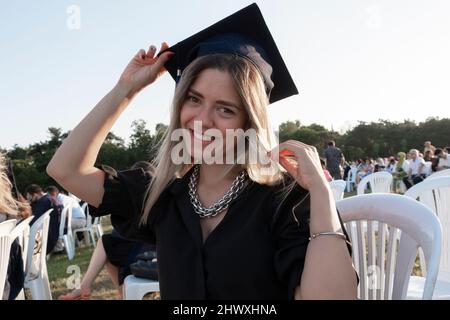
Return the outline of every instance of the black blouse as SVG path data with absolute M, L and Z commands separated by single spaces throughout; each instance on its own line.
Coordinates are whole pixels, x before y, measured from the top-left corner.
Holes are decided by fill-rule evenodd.
M 175 179 L 163 192 L 151 211 L 146 225 L 139 225 L 144 199 L 151 177 L 141 169 L 123 171 L 117 172 L 108 166 L 102 166 L 105 176 L 103 200 L 95 215 L 111 214 L 111 220 L 114 227 L 121 235 L 127 238 L 156 244 L 159 267 L 160 290 L 162 299 L 292 299 L 296 288 L 300 282 L 310 235 L 309 228 L 309 214 L 310 208 L 309 193 L 297 185 L 285 197 L 283 193 L 284 185 L 268 186 L 250 182 L 236 199 L 231 203 L 225 216 L 203 243 L 200 222 L 191 205 L 188 193 L 188 182 L 192 170 L 180 179 Z

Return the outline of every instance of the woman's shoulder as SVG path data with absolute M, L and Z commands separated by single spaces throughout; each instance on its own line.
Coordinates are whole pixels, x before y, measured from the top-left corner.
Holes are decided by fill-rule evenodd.
M 151 180 L 151 175 L 141 168 L 124 170 L 118 170 L 106 165 L 101 165 L 100 168 L 105 174 L 105 178 L 103 186 L 105 191 L 100 205 L 97 209 L 95 214 L 102 215 L 102 212 L 107 213 L 128 208 L 129 211 L 132 207 L 135 211 L 139 211 Z

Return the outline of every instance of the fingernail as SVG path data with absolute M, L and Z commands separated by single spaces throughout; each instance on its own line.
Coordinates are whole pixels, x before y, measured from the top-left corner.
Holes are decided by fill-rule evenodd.
M 150 50 L 154 51 L 155 49 L 156 51 L 156 47 L 152 45 L 150 48 Z

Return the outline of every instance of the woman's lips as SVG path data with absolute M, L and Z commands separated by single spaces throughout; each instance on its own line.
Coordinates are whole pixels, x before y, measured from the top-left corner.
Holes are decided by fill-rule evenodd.
M 190 128 L 191 135 L 194 139 L 199 141 L 203 144 L 202 145 L 210 144 L 213 140 L 214 142 L 214 137 L 212 136 L 206 135 L 198 132 L 191 129 Z

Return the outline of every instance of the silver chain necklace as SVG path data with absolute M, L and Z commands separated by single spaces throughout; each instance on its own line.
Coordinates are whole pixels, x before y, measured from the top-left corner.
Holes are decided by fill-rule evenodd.
M 196 165 L 190 177 L 189 188 L 189 192 L 190 200 L 195 212 L 199 215 L 200 218 L 214 217 L 219 213 L 228 208 L 229 204 L 235 199 L 246 184 L 248 175 L 246 171 L 244 170 L 240 172 L 233 182 L 231 187 L 225 194 L 222 198 L 218 200 L 211 206 L 207 208 L 202 205 L 198 197 L 197 189 L 199 176 L 199 170 L 200 166 Z

